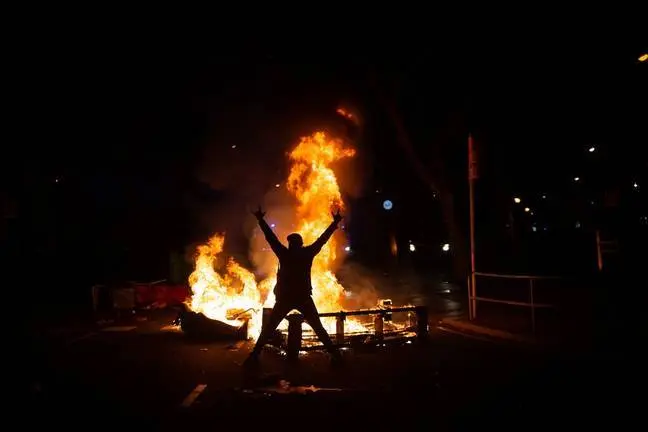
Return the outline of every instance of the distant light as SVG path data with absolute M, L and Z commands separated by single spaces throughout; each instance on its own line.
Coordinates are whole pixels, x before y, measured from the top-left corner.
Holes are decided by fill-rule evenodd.
M 534 224 L 534 226 L 532 226 L 532 230 L 533 232 L 537 232 L 537 228 Z
M 231 146 L 232 149 L 236 149 L 237 145 L 236 146 L 235 144 Z
M 518 197 L 514 197 L 513 199 L 515 203 L 519 204 L 521 201 L 522 200 Z
M 637 59 L 641 62 L 645 62 L 648 61 L 648 53 L 644 54 L 643 54 Z
M 576 182 L 580 181 L 580 177 L 576 176 L 578 177 L 574 177 L 574 181 Z
M 59 183 L 60 181 L 60 179 L 59 178 L 55 178 L 55 183 Z
M 542 199 L 546 199 L 546 194 L 543 194 L 542 197 Z
M 580 221 L 578 221 L 575 223 L 575 227 L 577 228 L 581 228 L 581 224 Z
M 383 208 L 386 210 L 391 210 L 393 206 L 393 205 L 392 201 L 388 200 L 385 200 L 383 203 Z
M 275 222 L 274 224 L 273 222 L 270 226 L 273 228 L 276 226 Z
M 280 186 L 280 184 L 278 183 L 274 185 L 276 186 L 274 187 L 279 188 Z
M 637 189 L 639 188 L 639 186 L 637 182 L 634 182 L 633 185 L 634 188 Z
M 347 246 L 343 249 L 347 252 L 350 252 L 351 250 L 350 246 Z
M 410 243 L 409 248 L 410 251 L 412 252 L 416 251 L 416 249 L 415 245 Z
M 593 153 L 595 151 L 595 147 L 594 146 L 590 146 L 592 147 L 589 147 L 588 151 L 591 153 Z
M 448 243 L 446 243 L 442 245 L 442 249 L 445 253 L 446 252 L 450 250 L 450 244 Z
M 524 210 L 526 212 L 530 212 L 530 208 L 529 207 L 525 207 Z

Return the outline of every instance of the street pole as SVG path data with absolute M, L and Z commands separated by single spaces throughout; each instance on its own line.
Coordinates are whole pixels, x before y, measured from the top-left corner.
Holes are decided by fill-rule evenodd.
M 474 180 L 477 174 L 472 135 L 469 135 L 468 139 L 469 165 L 469 208 L 470 230 L 470 248 L 471 270 L 470 296 L 469 303 L 469 318 L 473 321 L 476 317 L 476 289 L 475 266 L 475 251 L 474 228 Z
M 596 241 L 597 261 L 597 265 L 599 272 L 601 272 L 603 268 L 603 262 L 601 246 L 600 235 L 600 231 L 597 229 L 595 233 Z

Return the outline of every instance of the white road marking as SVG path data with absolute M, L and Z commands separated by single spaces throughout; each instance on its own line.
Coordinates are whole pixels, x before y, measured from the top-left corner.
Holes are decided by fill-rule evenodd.
M 208 386 L 205 384 L 199 384 L 191 391 L 183 401 L 181 405 L 182 407 L 187 408 L 192 405 L 199 396 L 205 389 Z
M 136 326 L 113 326 L 111 327 L 107 327 L 102 329 L 102 331 L 111 332 L 124 332 L 131 331 L 137 328 Z

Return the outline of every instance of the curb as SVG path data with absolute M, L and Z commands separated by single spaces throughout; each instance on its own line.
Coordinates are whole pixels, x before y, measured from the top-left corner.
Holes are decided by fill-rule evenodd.
M 447 330 L 450 332 L 464 334 L 467 336 L 472 336 L 477 335 L 486 340 L 498 339 L 508 341 L 519 343 L 536 344 L 539 342 L 534 338 L 529 336 L 525 336 L 476 324 L 463 320 L 454 318 L 449 318 L 447 319 L 443 319 L 438 322 L 437 327 L 442 331 Z

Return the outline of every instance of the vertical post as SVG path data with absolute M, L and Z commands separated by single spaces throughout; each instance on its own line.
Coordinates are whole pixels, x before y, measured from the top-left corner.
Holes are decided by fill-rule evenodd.
M 408 329 L 414 329 L 416 326 L 417 325 L 416 314 L 411 311 L 409 312 L 408 313 Z
M 345 319 L 346 317 L 344 313 L 340 313 L 336 318 L 336 343 L 340 345 L 344 343 L 345 323 L 344 325 Z
M 287 316 L 289 323 L 288 329 L 287 352 L 287 356 L 289 360 L 293 361 L 298 359 L 299 353 L 301 347 L 302 335 L 302 330 L 303 316 L 300 314 L 292 314 Z
M 600 236 L 600 231 L 596 229 L 596 242 L 597 258 L 597 262 L 598 270 L 602 272 L 603 264 L 602 254 Z
M 473 320 L 472 308 L 471 293 L 471 275 L 467 275 L 467 285 L 468 297 L 469 301 L 468 304 L 469 320 Z
M 469 210 L 470 232 L 470 252 L 471 268 L 470 301 L 472 313 L 472 319 L 476 319 L 476 296 L 475 273 L 475 251 L 474 228 L 474 181 L 477 175 L 476 168 L 476 159 L 474 153 L 473 140 L 470 134 L 468 139 L 469 149 Z
M 535 327 L 536 329 L 535 320 L 535 313 L 534 296 L 534 292 L 533 294 L 534 287 L 533 280 L 531 277 L 529 280 L 529 296 L 531 311 L 531 317 L 532 331 L 535 335 Z
M 419 342 L 423 342 L 427 341 L 428 335 L 428 312 L 426 306 L 416 306 L 417 324 L 417 335 Z
M 382 341 L 383 339 L 383 326 L 384 322 L 383 317 L 381 313 L 379 313 L 374 316 L 374 327 L 375 335 L 377 340 Z

